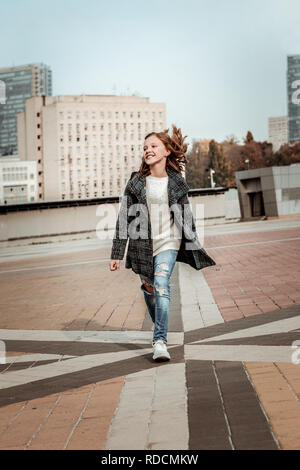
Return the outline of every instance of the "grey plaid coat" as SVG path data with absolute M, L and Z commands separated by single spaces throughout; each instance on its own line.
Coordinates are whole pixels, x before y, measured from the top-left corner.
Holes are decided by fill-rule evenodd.
M 128 236 L 129 242 L 126 259 L 125 268 L 132 269 L 135 273 L 144 275 L 148 279 L 154 280 L 153 246 L 151 232 L 151 224 L 148 209 L 146 195 L 146 180 L 145 176 L 138 178 L 138 172 L 133 172 L 126 186 L 116 224 L 111 253 L 111 259 L 123 259 L 127 243 Z M 178 253 L 176 261 L 183 262 L 188 264 L 197 270 L 216 264 L 214 260 L 209 256 L 201 245 L 199 241 L 187 193 L 189 188 L 183 176 L 170 167 L 165 167 L 168 174 L 168 184 L 169 206 L 174 222 L 180 230 L 182 235 L 181 244 Z M 141 234 L 138 239 L 136 235 L 136 228 L 139 225 L 146 228 Z M 134 216 L 130 208 L 136 210 Z M 130 230 L 131 225 L 135 230 Z

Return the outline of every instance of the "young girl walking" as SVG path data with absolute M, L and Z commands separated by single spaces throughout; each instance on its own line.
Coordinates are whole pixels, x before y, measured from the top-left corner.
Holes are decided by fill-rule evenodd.
M 200 245 L 187 193 L 190 188 L 182 175 L 187 160 L 185 154 L 187 150 L 187 146 L 182 135 L 181 130 L 172 125 L 173 132 L 170 136 L 167 130 L 160 132 L 152 132 L 145 137 L 142 162 L 139 171 L 133 172 L 126 186 L 116 224 L 111 253 L 110 271 L 120 270 L 120 261 L 124 256 L 128 237 L 129 241 L 126 259 L 125 268 L 131 269 L 139 275 L 147 309 L 154 324 L 153 339 L 153 360 L 158 361 L 170 360 L 170 355 L 167 349 L 167 342 L 168 322 L 170 306 L 170 278 L 176 261 L 186 263 L 198 270 L 217 264 Z

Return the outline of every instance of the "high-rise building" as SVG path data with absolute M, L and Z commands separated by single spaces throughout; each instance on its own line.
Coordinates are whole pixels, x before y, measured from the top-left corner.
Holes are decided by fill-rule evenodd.
M 24 112 L 18 115 L 18 139 L 19 155 L 22 160 L 33 160 L 37 161 L 39 200 L 55 200 L 91 198 L 106 196 L 118 196 L 122 194 L 128 179 L 133 171 L 137 171 L 141 165 L 145 135 L 153 131 L 159 132 L 165 129 L 166 112 L 164 103 L 150 103 L 149 98 L 137 96 L 92 95 L 74 96 L 34 97 L 27 100 Z
M 18 153 L 17 144 L 17 113 L 24 111 L 25 100 L 33 96 L 52 95 L 52 73 L 49 66 L 42 64 L 30 64 L 20 66 L 4 68 L 0 68 L 0 79 L 2 100 L 0 102 L 0 156 L 15 155 Z
M 287 58 L 287 88 L 288 110 L 288 141 L 293 142 L 300 141 L 300 55 L 289 55 Z
M 288 142 L 288 116 L 281 116 L 279 117 L 270 117 L 268 120 L 268 141 L 273 144 L 273 150 L 276 151 L 284 144 Z

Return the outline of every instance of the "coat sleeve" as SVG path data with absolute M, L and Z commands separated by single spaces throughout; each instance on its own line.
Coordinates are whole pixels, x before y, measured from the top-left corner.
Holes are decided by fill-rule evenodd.
M 124 257 L 126 247 L 128 238 L 129 212 L 129 208 L 133 203 L 132 196 L 128 188 L 128 182 L 122 197 L 121 204 L 117 219 L 112 245 L 111 254 L 110 258 L 122 260 Z

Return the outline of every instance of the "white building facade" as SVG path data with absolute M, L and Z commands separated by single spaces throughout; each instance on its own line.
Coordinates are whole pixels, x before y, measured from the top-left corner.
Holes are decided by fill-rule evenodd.
M 38 200 L 37 191 L 37 165 L 35 161 L 28 162 L 20 161 L 18 158 L 11 156 L 0 158 L 0 205 L 16 204 L 34 202 Z
M 166 116 L 165 103 L 150 103 L 149 98 L 136 96 L 94 95 L 35 97 L 26 100 L 25 112 L 18 114 L 18 143 L 19 155 L 22 160 L 33 160 L 37 161 L 38 181 L 38 198 L 45 201 L 69 199 L 95 198 L 105 196 L 118 196 L 122 194 L 131 172 L 139 169 L 141 163 L 145 135 L 153 131 L 159 132 L 165 129 Z
M 281 116 L 279 117 L 270 117 L 268 120 L 268 141 L 273 144 L 273 150 L 275 151 L 279 150 L 280 146 L 288 142 L 288 116 Z

